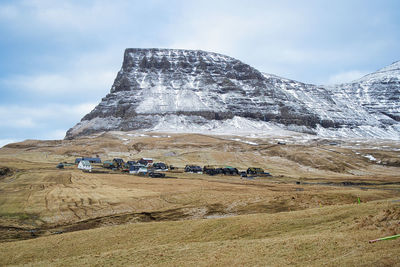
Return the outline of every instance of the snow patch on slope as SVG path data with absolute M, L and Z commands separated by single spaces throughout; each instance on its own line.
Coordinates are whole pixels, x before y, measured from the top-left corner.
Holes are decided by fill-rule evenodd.
M 361 126 L 350 127 L 346 127 L 335 129 L 329 128 L 325 128 L 318 126 L 316 131 L 318 136 L 324 138 L 344 138 L 348 139 L 355 138 L 378 139 L 400 140 L 400 134 L 399 130 L 392 126 L 386 128 L 386 129 L 377 126 L 363 125 Z
M 236 116 L 234 118 L 225 120 L 226 121 L 214 120 L 204 121 L 200 124 L 193 120 L 193 116 L 190 117 L 182 115 L 181 116 L 175 115 L 166 115 L 168 116 L 161 117 L 158 123 L 151 131 L 160 132 L 194 133 L 228 135 L 245 136 L 253 134 L 279 136 L 289 136 L 299 134 L 299 133 L 286 130 L 276 124 L 266 122 L 251 120 Z M 200 116 L 198 119 L 202 119 Z
M 70 130 L 72 135 L 78 135 L 82 132 L 88 129 L 93 129 L 91 130 L 96 131 L 98 130 L 103 131 L 112 130 L 119 126 L 121 122 L 120 118 L 111 117 L 101 118 L 97 117 L 90 120 L 84 120 L 80 122 L 76 125 Z
M 166 112 L 189 111 L 198 111 L 211 110 L 207 105 L 203 103 L 198 95 L 187 89 L 183 89 L 177 90 L 163 86 L 159 84 L 152 87 L 143 92 L 143 100 L 136 109 L 136 113 L 161 113 Z

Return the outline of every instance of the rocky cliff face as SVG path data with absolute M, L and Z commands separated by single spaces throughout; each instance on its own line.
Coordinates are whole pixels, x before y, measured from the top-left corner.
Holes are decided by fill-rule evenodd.
M 178 132 L 189 125 L 206 129 L 225 124 L 228 132 L 230 126 L 238 128 L 238 118 L 249 121 L 314 133 L 328 134 L 333 131 L 339 133 L 348 130 L 362 136 L 363 127 L 372 127 L 386 131 L 389 126 L 391 135 L 396 135 L 397 130 L 399 109 L 398 98 L 400 76 L 398 73 L 391 78 L 383 74 L 384 78 L 376 74 L 374 78 L 334 87 L 324 87 L 306 84 L 262 73 L 241 61 L 219 54 L 201 51 L 164 49 L 126 49 L 123 64 L 108 95 L 104 97 L 98 106 L 67 132 L 66 139 L 103 131 L 118 130 L 126 131 L 144 129 L 169 130 Z M 355 88 L 362 88 L 364 93 L 354 93 Z M 389 68 L 380 72 L 394 72 Z M 387 92 L 382 94 L 379 90 Z

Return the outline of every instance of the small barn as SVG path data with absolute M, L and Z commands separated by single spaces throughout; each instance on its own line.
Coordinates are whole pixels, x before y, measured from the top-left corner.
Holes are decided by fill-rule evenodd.
M 85 171 L 91 172 L 92 168 L 92 167 L 89 161 L 83 160 L 81 160 L 78 165 L 78 169 Z

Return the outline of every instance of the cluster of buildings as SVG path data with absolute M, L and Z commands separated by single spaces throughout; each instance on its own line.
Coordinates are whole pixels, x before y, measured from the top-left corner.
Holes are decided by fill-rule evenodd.
M 129 161 L 125 162 L 122 158 L 115 158 L 112 160 L 106 160 L 103 163 L 99 157 L 94 158 L 84 157 L 81 158 L 76 158 L 75 164 L 78 164 L 78 169 L 85 171 L 92 172 L 93 168 L 92 164 L 102 164 L 103 168 L 115 170 L 120 170 L 123 172 L 128 172 L 134 174 L 147 173 L 149 168 L 152 168 L 152 170 L 156 170 L 167 171 L 168 169 L 167 165 L 161 162 L 157 163 L 154 163 L 153 159 L 149 158 L 142 158 L 137 161 Z
M 122 158 L 116 158 L 102 162 L 99 157 L 92 158 L 90 157 L 75 158 L 75 164 L 78 164 L 78 169 L 88 172 L 93 172 L 93 168 L 92 164 L 97 164 L 98 168 L 104 168 L 128 173 L 132 174 L 147 175 L 151 177 L 165 177 L 164 173 L 170 169 L 175 169 L 175 167 L 171 165 L 169 166 L 162 162 L 156 162 L 151 158 L 142 158 L 136 161 L 129 161 L 125 162 Z M 217 168 L 210 166 L 201 167 L 196 165 L 185 165 L 184 172 L 214 175 L 222 174 L 227 175 L 239 175 L 246 178 L 248 175 L 271 176 L 270 173 L 266 172 L 261 168 L 250 167 L 245 171 L 240 171 L 236 168 L 229 166 L 221 168 Z

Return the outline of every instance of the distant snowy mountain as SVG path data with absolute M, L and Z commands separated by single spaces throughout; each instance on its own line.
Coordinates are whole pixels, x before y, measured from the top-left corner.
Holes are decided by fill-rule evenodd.
M 66 133 L 67 139 L 99 132 L 114 130 L 126 131 L 135 130 L 148 130 L 174 132 L 194 132 L 236 134 L 263 133 L 270 134 L 288 130 L 320 135 L 326 137 L 345 137 L 345 136 L 400 139 L 399 104 L 400 77 L 399 62 L 393 64 L 352 83 L 327 87 L 307 84 L 263 73 L 236 59 L 219 54 L 201 51 L 165 49 L 126 49 L 123 64 L 108 95 L 104 97 L 98 106 Z

